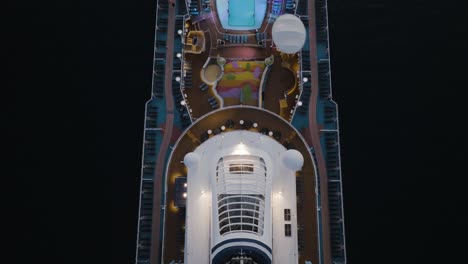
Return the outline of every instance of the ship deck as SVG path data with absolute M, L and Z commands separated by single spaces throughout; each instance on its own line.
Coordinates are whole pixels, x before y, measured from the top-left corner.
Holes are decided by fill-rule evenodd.
M 287 122 L 273 113 L 253 107 L 241 107 L 235 106 L 221 109 L 199 119 L 184 133 L 177 143 L 168 162 L 166 203 L 163 248 L 163 263 L 168 263 L 173 260 L 183 260 L 185 216 L 185 208 L 176 208 L 175 203 L 175 189 L 176 177 L 186 177 L 186 168 L 182 161 L 187 153 L 191 152 L 204 141 L 208 139 L 206 132 L 209 129 L 213 131 L 225 125 L 228 120 L 232 120 L 235 125 L 221 133 L 242 129 L 258 132 L 272 131 L 276 137 L 274 137 L 279 143 L 299 151 L 304 154 L 304 166 L 297 174 L 296 180 L 299 186 L 298 191 L 298 223 L 300 238 L 300 249 L 303 249 L 299 258 L 299 263 L 304 263 L 307 259 L 318 264 L 317 205 L 315 193 L 316 184 L 313 160 L 307 145 L 300 134 Z M 247 128 L 240 125 L 239 120 L 258 122 L 258 128 Z M 215 136 L 212 133 L 209 137 Z
M 158 264 L 173 261 L 183 261 L 185 209 L 174 205 L 175 178 L 186 175 L 186 169 L 182 161 L 185 154 L 193 150 L 207 138 L 206 131 L 210 129 L 214 131 L 228 120 L 233 120 L 236 125 L 225 130 L 247 129 L 239 125 L 238 120 L 252 120 L 260 125 L 256 128 L 247 128 L 254 131 L 275 131 L 282 136 L 276 140 L 289 148 L 294 148 L 303 153 L 305 160 L 304 167 L 297 175 L 297 192 L 303 195 L 298 205 L 299 247 L 299 261 L 330 264 L 334 260 L 341 261 L 345 259 L 340 187 L 341 175 L 339 169 L 338 129 L 336 107 L 331 98 L 328 63 L 328 41 L 326 25 L 326 1 L 299 1 L 294 10 L 284 8 L 293 0 L 280 0 L 268 1 L 267 14 L 259 30 L 223 30 L 217 18 L 216 1 L 192 1 L 189 6 L 184 0 L 161 0 L 158 4 L 157 31 L 155 59 L 159 64 L 159 72 L 155 71 L 153 83 L 153 97 L 146 107 L 159 107 L 160 115 L 152 126 L 147 120 L 145 133 L 155 132 L 157 145 L 150 145 L 151 151 L 158 150 L 153 158 L 144 161 L 144 165 L 155 169 L 147 182 L 152 184 L 151 245 L 147 247 L 148 235 L 143 236 L 140 220 L 137 254 L 138 263 Z M 303 51 L 292 56 L 283 54 L 276 50 L 271 39 L 271 27 L 276 17 L 282 13 L 273 4 L 279 2 L 282 11 L 298 15 L 305 25 L 308 35 Z M 220 65 L 224 67 L 221 80 L 209 83 L 203 74 L 208 65 Z M 232 88 L 232 80 L 250 81 L 248 88 L 240 87 L 240 93 L 223 93 L 225 89 Z M 331 172 L 335 178 L 332 187 L 340 191 L 333 193 L 333 211 L 329 211 L 328 176 Z M 330 222 L 330 213 L 334 214 L 335 223 Z M 145 143 L 144 156 L 146 160 L 148 150 Z M 316 188 L 319 193 L 318 205 L 316 198 Z M 224 59 L 224 64 L 219 64 L 219 58 Z M 217 102 L 211 105 L 208 100 L 213 100 Z M 332 249 L 332 238 L 336 240 Z M 329 166 L 331 161 L 337 167 Z M 313 29 L 322 29 L 318 33 Z
M 271 28 L 274 21 L 268 16 L 273 4 L 268 3 L 266 16 L 260 28 L 256 30 L 223 30 L 219 21 L 216 11 L 216 1 L 211 1 L 211 10 L 208 14 L 192 17 L 186 21 L 186 36 L 191 36 L 193 31 L 204 36 L 199 38 L 205 40 L 202 48 L 194 48 L 192 39 L 188 37 L 184 38 L 185 50 L 183 59 L 185 75 L 190 77 L 190 82 L 181 84 L 182 93 L 187 95 L 184 99 L 190 111 L 193 120 L 221 106 L 238 105 L 249 105 L 262 107 L 280 115 L 287 120 L 291 120 L 292 114 L 298 100 L 299 92 L 299 68 L 297 56 L 282 56 L 273 46 L 271 39 Z M 223 82 L 218 82 L 214 85 L 208 84 L 209 88 L 201 93 L 199 86 L 203 84 L 203 71 L 207 64 L 216 64 L 216 58 L 221 57 L 232 63 L 252 62 L 250 63 L 261 62 L 273 55 L 273 64 L 265 69 L 263 73 L 257 77 L 254 89 L 258 89 L 258 95 L 253 99 L 243 101 L 238 98 L 218 96 Z M 215 108 L 210 107 L 207 100 L 211 97 L 216 98 L 219 106 Z M 252 79 L 250 79 L 239 74 L 239 87 Z M 232 74 L 225 69 L 225 75 Z M 241 42 L 235 40 L 243 37 Z M 260 78 L 264 78 L 262 83 Z M 262 100 L 257 99 L 262 96 Z

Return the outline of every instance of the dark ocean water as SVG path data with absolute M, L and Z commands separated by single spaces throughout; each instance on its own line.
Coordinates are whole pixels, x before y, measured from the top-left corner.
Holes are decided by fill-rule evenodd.
M 6 85 L 15 91 L 17 99 L 14 103 L 21 110 L 9 116 L 17 123 L 14 130 L 7 128 L 8 137 L 15 142 L 14 151 L 18 164 L 13 175 L 20 181 L 19 206 L 10 206 L 13 212 L 9 218 L 21 228 L 12 229 L 16 248 L 20 248 L 14 263 L 79 263 L 96 263 L 98 255 L 101 263 L 134 263 L 144 114 L 144 104 L 149 97 L 151 88 L 155 1 L 123 1 L 78 3 L 55 2 L 47 6 L 19 4 L 11 10 L 26 17 L 7 29 L 13 44 L 7 49 L 10 81 Z M 466 162 L 465 104 L 467 46 L 466 10 L 461 7 L 462 1 L 328 0 L 333 95 L 339 106 L 347 252 L 349 264 L 380 263 L 447 263 L 465 258 L 466 235 L 462 232 L 467 221 L 465 173 L 463 166 Z

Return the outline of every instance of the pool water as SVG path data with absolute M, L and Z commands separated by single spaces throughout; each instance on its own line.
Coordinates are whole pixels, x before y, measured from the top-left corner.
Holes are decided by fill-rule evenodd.
M 257 29 L 261 27 L 263 21 L 266 17 L 267 6 L 268 4 L 267 0 L 216 0 L 216 5 L 217 15 L 223 29 L 232 30 L 248 30 Z
M 228 22 L 229 26 L 253 26 L 255 23 L 255 0 L 228 0 Z

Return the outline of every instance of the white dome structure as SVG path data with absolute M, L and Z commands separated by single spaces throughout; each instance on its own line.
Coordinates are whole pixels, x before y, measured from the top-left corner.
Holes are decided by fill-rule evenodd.
M 299 151 L 291 149 L 286 151 L 283 155 L 283 160 L 284 166 L 293 171 L 297 171 L 301 169 L 304 163 L 304 159 L 302 155 Z
M 200 160 L 200 158 L 199 154 L 192 152 L 188 152 L 184 157 L 184 164 L 189 168 L 197 166 Z
M 305 44 L 306 36 L 306 31 L 303 22 L 297 17 L 293 15 L 289 14 L 285 14 L 278 17 L 274 23 L 272 29 L 272 35 L 273 41 L 276 45 L 278 49 L 282 52 L 289 54 L 293 54 L 299 52 Z

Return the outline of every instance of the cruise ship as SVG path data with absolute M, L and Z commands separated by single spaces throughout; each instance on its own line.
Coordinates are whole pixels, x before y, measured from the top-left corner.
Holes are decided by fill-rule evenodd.
M 195 264 L 281 264 L 346 264 L 346 257 L 337 104 L 332 100 L 326 0 L 158 0 L 156 11 L 152 94 L 146 105 L 136 255 L 136 264 L 163 264 L 176 263 Z

